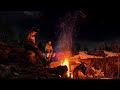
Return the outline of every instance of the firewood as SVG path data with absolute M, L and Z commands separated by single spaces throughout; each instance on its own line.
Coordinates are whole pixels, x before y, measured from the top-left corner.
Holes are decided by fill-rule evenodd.
M 68 70 L 67 66 L 59 66 L 54 68 L 50 68 L 49 67 L 48 72 L 56 75 L 57 76 L 61 75 L 62 77 L 66 77 L 67 76 L 67 72 Z

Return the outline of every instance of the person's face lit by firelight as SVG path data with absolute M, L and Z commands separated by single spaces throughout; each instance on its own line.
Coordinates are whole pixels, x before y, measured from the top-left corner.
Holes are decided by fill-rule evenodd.
M 50 40 L 48 43 L 50 46 L 52 44 Z

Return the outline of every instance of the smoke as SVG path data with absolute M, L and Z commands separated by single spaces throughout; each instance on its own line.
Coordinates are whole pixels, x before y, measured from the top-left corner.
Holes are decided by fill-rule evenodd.
M 73 47 L 74 39 L 74 35 L 76 35 L 75 32 L 76 34 L 76 29 L 77 21 L 81 19 L 79 18 L 84 18 L 87 16 L 81 11 L 76 11 L 74 12 L 67 12 L 65 16 L 62 18 L 60 18 L 59 23 L 59 35 L 57 44 L 56 48 L 57 46 L 57 50 L 58 52 L 61 51 L 71 51 Z

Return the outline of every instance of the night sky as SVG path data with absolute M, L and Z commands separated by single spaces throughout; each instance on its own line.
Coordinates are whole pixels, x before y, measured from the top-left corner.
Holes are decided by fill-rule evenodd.
M 120 38 L 120 34 L 119 29 L 120 31 L 120 25 L 119 20 L 120 22 L 120 16 L 119 11 L 120 11 L 118 7 L 111 7 L 107 5 L 98 5 L 98 3 L 94 3 L 90 5 L 89 4 L 85 4 L 82 6 L 78 8 L 73 8 L 51 9 L 46 9 L 35 11 L 31 11 L 27 10 L 23 11 L 0 11 L 0 33 L 4 33 L 4 34 L 9 32 L 11 36 L 8 36 L 18 40 L 20 35 L 25 33 L 28 29 L 34 26 L 40 29 L 40 31 L 37 37 L 38 40 L 55 40 L 56 36 L 57 38 L 56 34 L 55 34 L 58 28 L 57 27 L 59 18 L 64 17 L 66 12 L 78 11 L 82 11 L 86 16 L 85 18 L 78 22 L 76 33 L 77 36 L 76 39 L 77 40 L 93 42 L 99 42 L 110 40 L 119 40 Z M 80 5 L 82 5 L 81 3 Z

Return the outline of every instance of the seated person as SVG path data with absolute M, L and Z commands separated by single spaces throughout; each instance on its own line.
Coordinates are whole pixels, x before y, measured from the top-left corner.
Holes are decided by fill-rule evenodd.
M 47 55 L 46 57 L 49 61 L 50 60 L 53 54 L 53 49 L 51 41 L 48 41 L 48 42 L 45 47 L 45 51 Z

